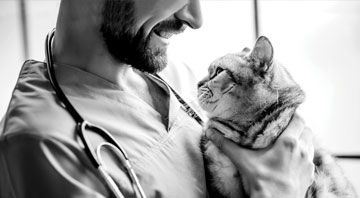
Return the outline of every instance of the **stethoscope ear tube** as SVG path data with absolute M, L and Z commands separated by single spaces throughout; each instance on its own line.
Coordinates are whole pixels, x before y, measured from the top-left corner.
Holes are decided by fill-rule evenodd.
M 50 82 L 52 85 L 58 98 L 69 112 L 73 118 L 77 123 L 82 123 L 84 120 L 81 116 L 75 109 L 66 96 L 60 87 L 56 78 L 54 68 L 52 54 L 52 42 L 55 35 L 55 29 L 54 29 L 46 36 L 45 47 L 45 51 L 46 61 L 47 71 L 49 78 Z

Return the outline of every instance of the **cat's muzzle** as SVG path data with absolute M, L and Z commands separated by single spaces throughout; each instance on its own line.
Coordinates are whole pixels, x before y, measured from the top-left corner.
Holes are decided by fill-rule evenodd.
M 201 99 L 208 99 L 212 97 L 213 96 L 213 92 L 206 86 L 203 86 L 199 88 L 198 91 L 198 98 Z

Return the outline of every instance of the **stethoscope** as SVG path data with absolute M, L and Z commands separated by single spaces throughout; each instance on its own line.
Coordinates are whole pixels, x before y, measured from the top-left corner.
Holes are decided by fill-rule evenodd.
M 57 81 L 53 65 L 52 52 L 52 42 L 55 35 L 55 28 L 46 36 L 45 47 L 46 64 L 50 82 L 58 98 L 65 108 L 72 116 L 76 123 L 76 132 L 79 137 L 85 152 L 92 164 L 99 172 L 108 187 L 116 198 L 123 198 L 125 197 L 116 184 L 113 178 L 108 173 L 101 156 L 101 150 L 107 148 L 114 152 L 119 159 L 129 178 L 136 193 L 137 197 L 146 198 L 146 196 L 137 176 L 131 164 L 127 154 L 114 138 L 106 129 L 91 123 L 83 118 L 77 111 L 63 92 Z M 196 120 L 201 125 L 203 125 L 203 121 L 193 109 L 181 98 L 179 94 L 157 75 L 155 76 L 162 80 L 171 90 L 182 105 L 183 110 L 190 116 Z M 94 148 L 87 137 L 84 133 L 85 129 L 97 134 L 103 138 L 107 142 L 103 142 L 98 145 L 95 150 L 90 148 Z

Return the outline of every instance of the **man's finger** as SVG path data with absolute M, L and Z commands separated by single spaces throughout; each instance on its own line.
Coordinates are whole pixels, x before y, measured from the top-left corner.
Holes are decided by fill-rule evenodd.
M 313 141 L 314 137 L 312 132 L 310 128 L 308 127 L 304 127 L 304 129 L 301 134 L 299 140 L 303 142 L 305 143 L 303 144 L 309 145 L 313 145 Z
M 274 151 L 279 151 L 279 153 L 292 155 L 298 151 L 299 147 L 299 140 L 302 133 L 305 127 L 305 124 L 303 120 L 296 114 L 295 114 L 287 127 L 284 131 L 279 137 L 273 146 Z
M 279 139 L 286 138 L 293 138 L 296 140 L 298 140 L 302 133 L 305 127 L 305 123 L 302 118 L 301 118 L 296 114 L 295 114 L 287 127 L 284 131 L 280 136 Z
M 240 171 L 245 173 L 252 170 L 256 159 L 258 159 L 259 154 L 263 152 L 259 151 L 255 151 L 241 147 L 232 141 L 226 138 L 217 130 L 213 128 L 206 130 L 206 136 L 234 163 Z
M 305 127 L 299 139 L 299 144 L 302 148 L 307 154 L 311 162 L 314 157 L 314 137 L 312 132 L 310 128 L 306 127 Z

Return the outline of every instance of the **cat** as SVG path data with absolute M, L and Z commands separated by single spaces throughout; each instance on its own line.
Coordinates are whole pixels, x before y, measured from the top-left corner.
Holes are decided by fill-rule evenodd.
M 270 146 L 288 125 L 298 106 L 304 101 L 305 95 L 303 91 L 283 66 L 273 59 L 273 47 L 268 38 L 261 36 L 257 40 L 252 50 L 245 48 L 240 53 L 228 54 L 212 62 L 208 70 L 209 75 L 198 83 L 198 98 L 200 106 L 207 114 L 209 119 L 205 127 L 205 131 L 211 128 L 215 128 L 222 132 L 225 137 L 244 147 L 252 149 L 260 149 Z M 217 147 L 203 136 L 202 146 L 206 168 L 206 173 L 211 179 L 208 190 L 211 197 L 248 197 L 248 189 L 247 185 L 234 165 Z M 354 189 L 346 178 L 332 156 L 316 145 L 313 162 L 315 166 L 315 180 L 308 190 L 306 196 L 308 198 L 351 197 L 357 197 Z

